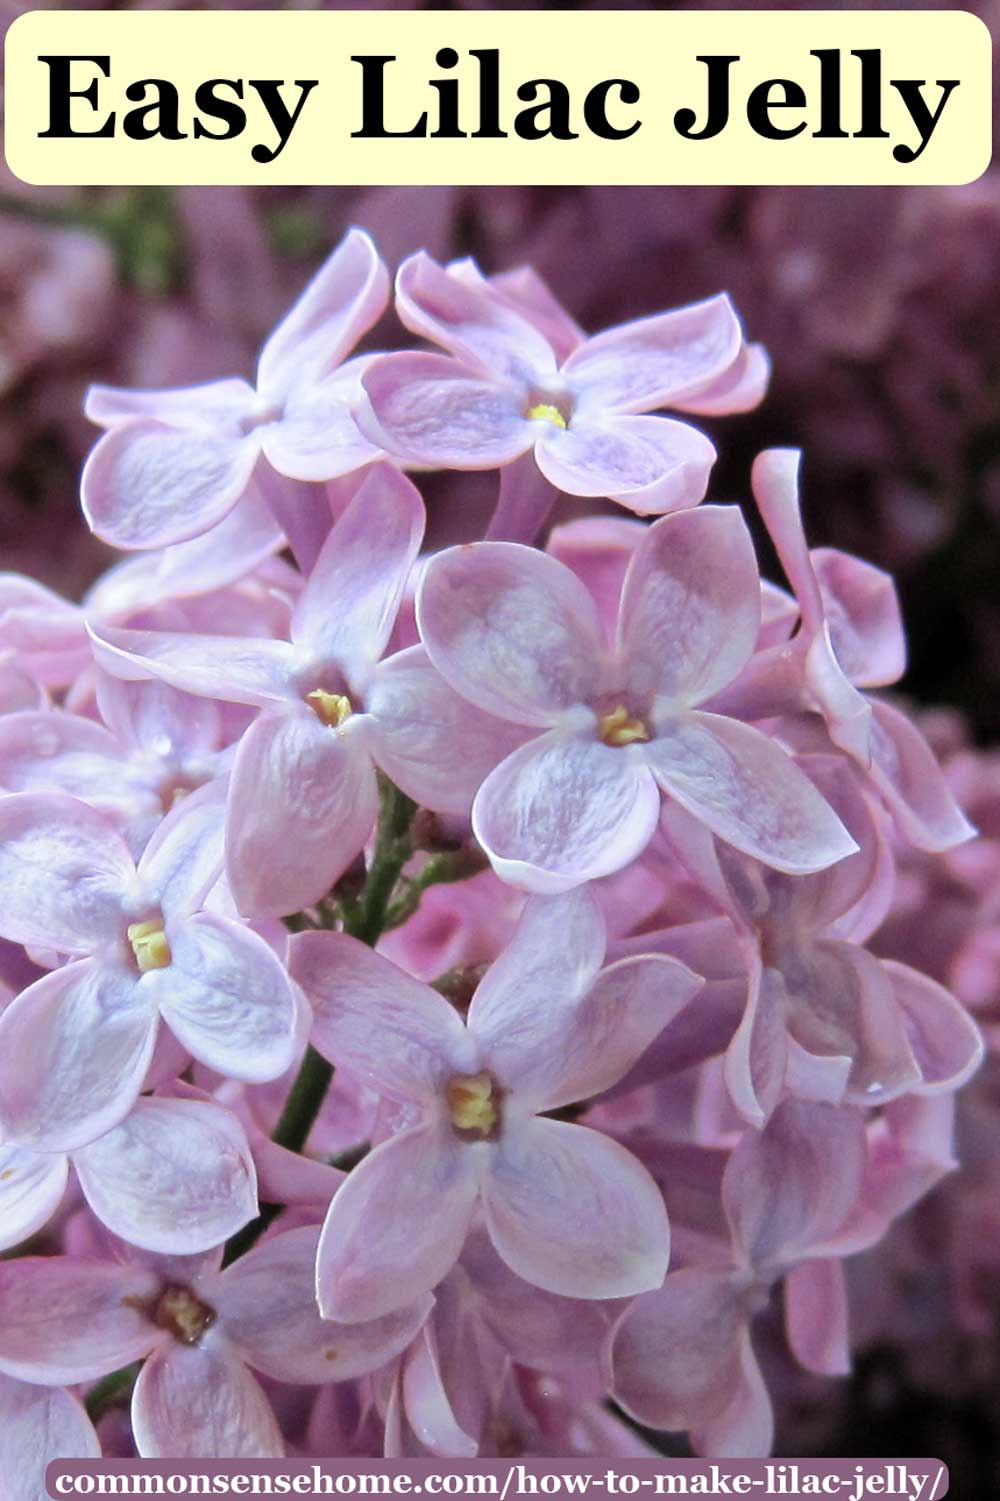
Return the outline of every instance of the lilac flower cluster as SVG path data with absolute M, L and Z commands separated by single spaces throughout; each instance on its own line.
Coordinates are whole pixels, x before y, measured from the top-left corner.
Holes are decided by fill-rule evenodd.
M 911 861 L 960 860 L 973 833 L 925 737 L 899 707 L 867 691 L 895 684 L 906 663 L 899 609 L 889 576 L 845 552 L 808 548 L 799 511 L 797 453 L 770 449 L 756 459 L 751 489 L 791 590 L 763 580 L 740 508 L 704 500 L 716 451 L 690 417 L 745 411 L 764 397 L 769 366 L 724 295 L 586 337 L 531 270 L 488 279 L 475 264 L 409 257 L 396 277 L 397 317 L 432 350 L 353 355 L 390 300 L 389 276 L 367 234 L 351 230 L 262 348 L 255 378 L 159 392 L 92 388 L 86 411 L 103 430 L 82 473 L 83 512 L 97 536 L 127 552 L 75 606 L 19 574 L 0 578 L 0 1249 L 0 1467 L 35 1501 L 44 1462 L 61 1454 L 190 1457 L 644 1453 L 633 1426 L 686 1431 L 698 1453 L 764 1455 L 772 1444 L 772 1407 L 753 1345 L 754 1322 L 782 1287 L 789 1350 L 811 1372 L 844 1373 L 850 1360 L 842 1260 L 872 1245 L 952 1167 L 951 1104 L 984 1052 L 979 1028 L 941 981 L 873 943 Z M 425 555 L 421 472 L 499 472 L 488 536 Z M 556 495 L 609 498 L 646 519 L 583 516 L 542 535 Z

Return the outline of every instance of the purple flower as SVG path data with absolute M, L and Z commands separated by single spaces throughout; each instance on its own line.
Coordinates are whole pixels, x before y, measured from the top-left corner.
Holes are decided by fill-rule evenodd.
M 595 603 L 583 584 L 557 560 L 513 543 L 484 543 L 449 549 L 429 562 L 418 595 L 418 622 L 430 659 L 453 688 L 474 706 L 536 733 L 488 776 L 473 805 L 473 828 L 499 875 L 532 891 L 556 891 L 619 870 L 643 851 L 657 826 L 661 789 L 734 846 L 790 874 L 820 869 L 850 854 L 855 844 L 827 804 L 776 742 L 749 725 L 700 708 L 739 675 L 755 649 L 761 621 L 761 591 L 750 536 L 737 509 L 704 507 L 661 519 L 647 530 L 629 565 L 621 597 L 614 648 L 606 648 Z
M 579 496 L 610 496 L 639 513 L 661 513 L 700 501 L 716 453 L 706 438 L 686 422 L 643 415 L 666 406 L 703 414 L 742 411 L 760 401 L 767 378 L 767 359 L 758 347 L 746 348 L 734 309 L 725 295 L 673 312 L 631 322 L 586 340 L 537 278 L 519 297 L 485 279 L 471 261 L 443 268 L 422 252 L 403 262 L 396 280 L 396 310 L 407 328 L 447 350 L 449 357 L 428 353 L 401 353 L 376 357 L 362 377 L 376 421 L 358 416 L 373 438 L 403 462 L 459 469 L 492 469 L 532 451 L 543 476 L 557 489 Z
M 755 663 L 746 683 L 734 685 L 733 712 L 751 712 L 760 716 L 807 710 L 822 715 L 832 742 L 857 762 L 888 805 L 904 837 L 921 848 L 941 852 L 971 838 L 975 832 L 962 814 L 922 733 L 898 708 L 857 691 L 897 681 L 905 662 L 902 630 L 892 582 L 879 570 L 832 549 L 808 552 L 802 526 L 797 485 L 799 454 L 793 450 L 774 449 L 758 455 L 753 471 L 754 494 L 800 606 L 802 626 L 789 647 L 778 647 Z
M 87 399 L 87 416 L 108 430 L 94 448 L 82 472 L 82 500 L 87 521 L 98 536 L 120 548 L 152 548 L 195 537 L 223 519 L 246 491 L 261 460 L 279 475 L 298 480 L 326 480 L 358 470 L 378 455 L 354 423 L 353 409 L 361 396 L 360 377 L 369 356 L 341 363 L 354 345 L 382 314 L 388 294 L 388 276 L 368 235 L 356 229 L 350 231 L 264 345 L 258 362 L 256 388 L 237 378 L 174 390 L 134 392 L 94 386 Z
M 58 709 L 31 710 L 0 715 L 0 783 L 6 791 L 65 792 L 114 818 L 134 854 L 139 855 L 163 817 L 179 798 L 227 770 L 231 756 L 221 747 L 222 723 L 216 706 L 156 682 L 129 683 L 97 674 L 96 694 L 105 724 Z
M 0 1125 L 9 1140 L 43 1150 L 70 1150 L 95 1140 L 123 1119 L 137 1099 L 152 1058 L 161 1015 L 184 1046 L 206 1064 L 236 1078 L 268 1079 L 285 1071 L 296 1051 L 297 1006 L 282 964 L 262 938 L 237 922 L 199 910 L 221 869 L 222 786 L 213 783 L 184 799 L 161 824 L 136 867 L 120 835 L 106 818 L 78 800 L 58 794 L 13 794 L 0 800 L 0 932 L 17 942 L 74 957 L 24 990 L 0 1017 Z
M 460 701 L 433 669 L 419 646 L 381 661 L 423 533 L 424 509 L 418 493 L 406 478 L 384 463 L 373 469 L 330 534 L 292 616 L 291 642 L 105 629 L 94 633 L 101 665 L 125 677 L 155 676 L 190 693 L 248 704 L 263 710 L 241 741 L 232 769 L 227 828 L 227 871 L 239 910 L 252 916 L 288 914 L 311 905 L 323 897 L 367 841 L 377 814 L 376 764 L 414 798 L 440 811 L 466 812 L 477 785 L 514 740 L 509 729 Z
M 844 1223 L 861 1194 L 865 1159 L 864 1120 L 858 1111 L 790 1101 L 782 1106 L 762 1133 L 746 1133 L 731 1156 L 722 1182 L 722 1199 L 732 1243 L 732 1258 L 671 1272 L 661 1288 L 636 1300 L 615 1331 L 611 1345 L 613 1397 L 638 1421 L 660 1429 L 688 1428 L 696 1451 L 716 1457 L 762 1457 L 770 1452 L 773 1428 L 771 1405 L 750 1340 L 750 1322 L 766 1302 L 771 1285 L 794 1267 L 802 1279 L 786 1283 L 791 1344 L 806 1365 L 825 1374 L 843 1374 L 848 1368 L 845 1295 L 839 1261 L 823 1258 L 825 1245 Z
M 132 1396 L 132 1426 L 139 1455 L 149 1458 L 281 1458 L 287 1451 L 273 1410 L 253 1371 L 279 1382 L 315 1384 L 352 1378 L 384 1363 L 408 1344 L 426 1317 L 431 1301 L 424 1298 L 379 1319 L 345 1325 L 320 1318 L 312 1285 L 319 1229 L 306 1227 L 276 1234 L 222 1272 L 221 1251 L 201 1257 L 156 1257 L 127 1252 L 122 1262 L 69 1257 L 23 1258 L 0 1266 L 0 1372 L 28 1381 L 61 1384 L 89 1382 L 135 1360 L 145 1361 Z
M 726 1081 L 733 1103 L 747 1119 L 761 1126 L 785 1092 L 807 1099 L 875 1106 L 906 1093 L 952 1092 L 969 1078 L 982 1060 L 983 1040 L 964 1007 L 936 982 L 908 966 L 875 958 L 863 945 L 885 915 L 895 887 L 892 856 L 851 764 L 836 756 L 807 755 L 799 763 L 834 808 L 858 845 L 858 852 L 825 871 L 793 878 L 762 866 L 713 839 L 676 805 L 665 814 L 664 828 L 679 855 L 732 920 L 746 957 L 749 985 L 746 1008 L 726 1057 Z
M 639 1162 L 607 1136 L 543 1115 L 614 1085 L 701 985 L 684 965 L 657 955 L 602 967 L 606 935 L 593 897 L 582 891 L 529 903 L 512 941 L 479 984 L 464 1024 L 443 996 L 344 934 L 303 934 L 292 941 L 291 971 L 315 1007 L 314 1046 L 407 1108 L 407 1128 L 375 1149 L 351 1174 L 335 1198 L 324 1228 L 317 1273 L 320 1305 L 326 1315 L 348 1319 L 375 1317 L 433 1287 L 445 1276 L 461 1253 L 477 1203 L 498 1254 L 516 1274 L 550 1292 L 582 1298 L 620 1298 L 660 1284 L 669 1254 L 668 1226 L 660 1195 Z

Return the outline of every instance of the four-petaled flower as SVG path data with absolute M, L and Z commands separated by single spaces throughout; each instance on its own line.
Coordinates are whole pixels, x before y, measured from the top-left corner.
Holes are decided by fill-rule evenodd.
M 725 295 L 585 338 L 542 288 L 546 300 L 518 298 L 490 284 L 470 261 L 443 268 L 422 252 L 404 262 L 397 275 L 396 308 L 406 327 L 449 352 L 379 355 L 362 376 L 374 419 L 361 408 L 357 417 L 370 436 L 403 462 L 471 470 L 496 468 L 532 451 L 543 475 L 555 488 L 578 496 L 610 496 L 639 513 L 663 513 L 701 500 L 716 452 L 708 439 L 689 424 L 648 414 L 663 406 L 705 415 L 738 412 L 756 405 L 763 394 L 769 368 L 760 348 L 745 346 L 736 313 Z

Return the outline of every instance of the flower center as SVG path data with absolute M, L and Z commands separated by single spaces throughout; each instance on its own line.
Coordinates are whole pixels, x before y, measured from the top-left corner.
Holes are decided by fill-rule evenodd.
M 322 723 L 332 728 L 339 728 L 354 711 L 350 698 L 343 694 L 330 692 L 321 688 L 308 692 L 306 699 Z
M 598 736 L 604 744 L 614 747 L 622 747 L 635 742 L 645 742 L 651 738 L 643 721 L 631 715 L 624 705 L 619 705 L 611 711 L 601 716 L 598 721 Z
M 272 424 L 281 420 L 284 414 L 281 405 L 258 398 L 253 408 L 240 419 L 238 425 L 240 433 L 244 436 L 248 435 L 260 427 Z
M 214 1309 L 200 1300 L 190 1289 L 182 1284 L 166 1284 L 152 1312 L 152 1320 L 158 1327 L 167 1331 L 181 1344 L 195 1345 L 216 1319 L 216 1313 Z
M 499 1099 L 494 1091 L 494 1081 L 489 1073 L 481 1072 L 474 1075 L 455 1075 L 446 1088 L 446 1097 L 452 1123 L 456 1131 L 476 1136 L 484 1139 L 493 1134 L 499 1122 Z
M 171 951 L 165 934 L 162 918 L 128 925 L 127 936 L 139 969 L 141 973 L 168 967 L 171 962 Z
M 555 405 L 543 402 L 532 406 L 526 414 L 529 420 L 541 420 L 546 421 L 561 429 L 566 429 L 567 423 L 565 416 Z

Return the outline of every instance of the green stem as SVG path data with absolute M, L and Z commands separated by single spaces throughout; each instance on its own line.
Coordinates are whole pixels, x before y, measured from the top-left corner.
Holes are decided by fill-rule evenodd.
M 294 1084 L 289 1094 L 272 1138 L 275 1143 L 295 1153 L 301 1153 L 321 1109 L 334 1072 L 332 1065 L 309 1044 Z
M 97 1382 L 90 1390 L 85 1399 L 86 1410 L 92 1422 L 96 1423 L 116 1402 L 120 1395 L 132 1386 L 140 1370 L 140 1363 L 136 1362 L 126 1367 L 113 1371 Z
M 389 904 L 403 868 L 413 851 L 408 832 L 417 806 L 385 777 L 380 784 L 380 814 L 374 856 L 358 900 L 350 904 L 342 903 L 344 931 L 373 948 L 385 927 Z M 309 1045 L 272 1137 L 275 1143 L 294 1153 L 302 1153 L 321 1110 L 334 1073 L 333 1066 Z M 251 1248 L 280 1211 L 280 1206 L 262 1203 L 258 1216 L 229 1241 L 224 1258 L 227 1265 Z

